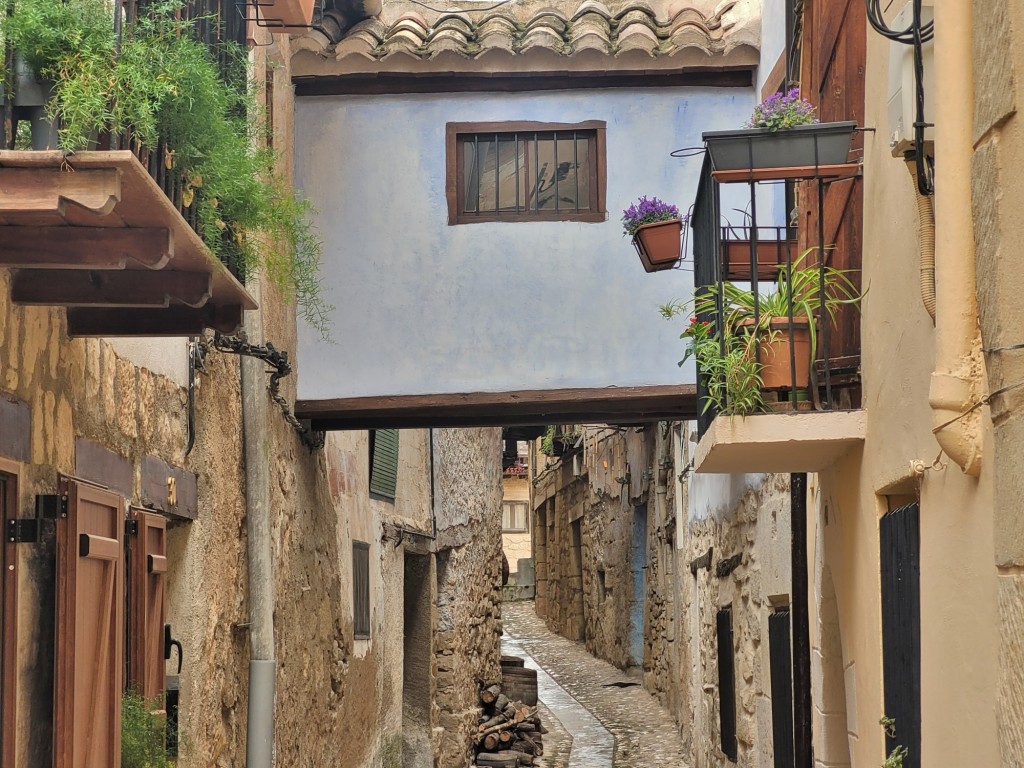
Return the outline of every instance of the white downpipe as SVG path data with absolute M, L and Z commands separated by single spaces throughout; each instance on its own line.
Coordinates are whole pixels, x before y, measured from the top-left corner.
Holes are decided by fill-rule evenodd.
M 972 122 L 974 98 L 972 52 L 972 4 L 961 0 L 935 0 L 936 49 L 934 81 L 925 86 L 937 89 L 941 97 L 935 99 L 936 172 L 935 193 L 935 217 L 939 230 L 936 240 L 936 361 L 929 394 L 934 434 L 943 451 L 969 475 L 979 475 L 981 464 L 981 413 L 979 408 L 963 416 L 980 399 L 984 372 L 980 352 L 971 197 Z

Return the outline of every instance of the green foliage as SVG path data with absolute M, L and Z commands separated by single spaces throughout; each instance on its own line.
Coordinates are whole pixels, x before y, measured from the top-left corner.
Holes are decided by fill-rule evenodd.
M 175 762 L 166 752 L 164 741 L 165 735 L 165 722 L 163 717 L 154 715 L 153 711 L 161 709 L 163 705 L 160 701 L 147 702 L 138 694 L 133 691 L 128 691 L 122 697 L 122 735 L 121 768 L 173 768 Z
M 881 765 L 881 768 L 903 768 L 905 759 L 909 753 L 908 748 L 899 744 L 892 751 Z M 895 738 L 895 719 L 884 715 L 879 721 L 887 737 L 891 738 Z
M 206 244 L 222 261 L 248 269 L 260 268 L 288 299 L 295 300 L 304 318 L 326 337 L 329 308 L 321 295 L 318 275 L 323 243 L 310 222 L 314 209 L 277 173 L 274 152 L 264 147 L 262 114 L 245 89 L 227 83 L 212 52 L 193 35 L 194 21 L 181 19 L 182 0 L 165 0 L 148 5 L 147 13 L 125 27 L 120 54 L 116 56 L 110 0 L 15 0 L 14 13 L 2 23 L 4 33 L 34 69 L 55 82 L 55 94 L 48 107 L 51 116 L 60 120 L 59 146 L 68 153 L 88 148 L 100 132 L 128 133 L 136 143 L 155 149 L 162 140 L 170 149 L 162 161 L 184 179 L 183 204 L 195 211 L 198 231 Z M 224 43 L 217 53 L 229 63 L 227 80 L 245 84 L 245 49 Z
M 554 443 L 556 432 L 556 426 L 553 425 L 548 426 L 544 435 L 542 436 L 540 449 L 543 454 L 547 456 L 553 456 L 555 452 Z

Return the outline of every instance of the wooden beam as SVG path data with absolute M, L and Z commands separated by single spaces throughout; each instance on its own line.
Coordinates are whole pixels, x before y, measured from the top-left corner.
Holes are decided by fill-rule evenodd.
M 840 165 L 800 166 L 795 167 L 744 169 L 713 171 L 712 176 L 720 183 L 727 183 L 795 179 L 815 179 L 819 178 L 833 180 L 861 176 L 862 167 L 858 162 Z
M 11 300 L 17 304 L 110 307 L 168 307 L 174 302 L 195 308 L 203 306 L 210 298 L 212 278 L 209 273 L 195 272 L 127 270 L 117 271 L 49 270 L 19 270 L 14 274 L 11 285 Z
M 171 232 L 165 228 L 7 226 L 0 228 L 0 266 L 16 268 L 65 269 L 124 269 L 129 259 L 152 269 L 162 269 L 174 253 Z
M 39 213 L 53 213 L 62 215 L 68 202 L 76 204 L 98 215 L 110 214 L 121 198 L 121 174 L 119 169 L 111 168 L 75 171 L 57 168 L 22 168 L 0 167 L 0 215 Z
M 689 86 L 712 87 L 749 87 L 754 83 L 751 67 L 690 69 L 683 71 L 585 72 L 459 73 L 393 73 L 387 72 L 330 76 L 300 76 L 293 78 L 297 96 L 340 95 L 368 95 L 420 93 L 485 92 L 512 92 L 554 90 L 575 90 L 599 88 L 648 88 Z
M 493 393 L 467 393 L 361 397 L 323 400 L 300 400 L 296 402 L 296 416 L 312 420 L 314 428 L 329 430 L 488 426 L 525 426 L 564 423 L 605 423 L 626 424 L 665 420 L 694 419 L 697 412 L 696 391 L 692 384 L 584 389 L 528 390 Z
M 239 305 L 216 305 L 208 304 L 198 309 L 180 306 L 174 306 L 164 309 L 141 309 L 74 307 L 67 310 L 68 332 L 70 337 L 93 336 L 105 337 L 118 336 L 197 336 L 207 327 L 229 334 L 235 332 L 241 324 L 243 308 Z

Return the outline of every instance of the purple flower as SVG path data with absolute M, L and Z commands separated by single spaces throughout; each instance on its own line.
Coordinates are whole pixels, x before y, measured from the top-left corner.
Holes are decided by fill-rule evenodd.
M 813 124 L 818 122 L 815 114 L 815 108 L 806 100 L 801 98 L 797 87 L 785 94 L 777 93 L 767 98 L 755 108 L 750 120 L 745 127 L 750 128 L 766 128 L 773 131 L 801 125 Z
M 689 217 L 681 217 L 677 206 L 665 203 L 655 197 L 649 198 L 642 196 L 638 201 L 623 211 L 622 222 L 626 234 L 631 236 L 635 234 L 637 229 L 644 224 L 681 218 L 685 220 Z

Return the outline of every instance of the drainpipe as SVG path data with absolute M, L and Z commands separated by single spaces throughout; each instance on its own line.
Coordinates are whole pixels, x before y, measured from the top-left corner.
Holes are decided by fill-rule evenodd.
M 937 0 L 934 7 L 937 50 L 934 81 L 941 84 L 941 98 L 935 99 L 936 169 L 935 219 L 943 227 L 936 243 L 936 279 L 937 297 L 935 370 L 932 376 L 929 400 L 932 410 L 933 431 L 943 451 L 968 474 L 976 476 L 981 472 L 981 414 L 979 408 L 963 416 L 980 398 L 983 370 L 980 352 L 971 196 L 972 117 L 974 104 L 972 54 L 972 4 L 956 0 Z
M 935 257 L 935 216 L 932 196 L 921 194 L 917 180 L 917 163 L 909 159 L 906 164 L 911 176 L 917 203 L 918 215 L 919 259 L 919 278 L 922 303 L 934 323 L 936 316 Z
M 240 359 L 241 376 L 243 440 L 246 490 L 250 643 L 249 690 L 246 753 L 246 768 L 271 768 L 273 764 L 276 667 L 274 640 L 274 575 L 272 554 L 269 495 L 268 416 L 265 364 L 258 359 L 242 355 Z M 245 313 L 245 331 L 248 338 L 257 341 L 263 338 L 262 313 L 258 310 Z M 258 279 L 253 279 L 247 286 L 259 305 L 262 298 Z

